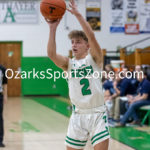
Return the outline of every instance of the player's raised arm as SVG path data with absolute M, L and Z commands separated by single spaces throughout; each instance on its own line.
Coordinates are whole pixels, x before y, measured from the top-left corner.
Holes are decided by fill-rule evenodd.
M 64 70 L 67 70 L 68 66 L 68 63 L 69 59 L 67 57 L 57 54 L 56 49 L 56 39 L 55 41 L 56 37 L 56 33 L 57 27 L 60 21 L 58 20 L 59 21 L 52 22 L 48 22 L 50 30 L 48 44 L 47 49 L 48 57 L 59 67 Z
M 74 0 L 70 0 L 70 4 L 69 5 L 71 9 L 66 9 L 69 11 L 74 15 L 75 15 L 77 19 L 82 27 L 85 33 L 88 38 L 90 48 L 90 52 L 93 58 L 97 64 L 97 65 L 101 67 L 103 61 L 102 52 L 100 46 L 97 41 L 95 37 L 94 33 L 91 27 L 88 22 L 87 22 L 79 12 L 77 9 L 77 7 Z

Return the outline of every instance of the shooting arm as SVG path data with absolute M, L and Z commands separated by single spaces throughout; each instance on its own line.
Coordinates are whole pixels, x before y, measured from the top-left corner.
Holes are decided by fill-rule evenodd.
M 49 42 L 48 40 L 47 52 L 48 56 L 56 65 L 64 70 L 67 70 L 68 66 L 68 62 L 69 60 L 68 58 L 63 56 L 56 53 L 56 40 L 55 42 L 56 34 L 56 29 L 57 27 L 56 26 L 52 27 L 54 26 L 50 27 Z

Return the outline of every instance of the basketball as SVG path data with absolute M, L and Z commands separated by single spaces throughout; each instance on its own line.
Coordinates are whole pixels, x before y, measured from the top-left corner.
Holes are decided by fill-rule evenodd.
M 66 10 L 66 4 L 64 0 L 42 0 L 40 4 L 40 9 L 41 13 L 45 19 L 47 19 L 51 21 L 58 20 L 56 19 L 61 19 L 64 14 Z

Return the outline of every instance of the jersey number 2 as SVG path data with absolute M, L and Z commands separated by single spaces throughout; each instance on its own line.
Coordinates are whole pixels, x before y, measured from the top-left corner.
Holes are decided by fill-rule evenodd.
M 81 79 L 80 81 L 80 85 L 84 85 L 81 90 L 82 91 L 82 95 L 85 96 L 86 95 L 90 95 L 92 93 L 90 89 L 88 89 L 89 87 L 89 80 L 84 78 L 85 79 Z

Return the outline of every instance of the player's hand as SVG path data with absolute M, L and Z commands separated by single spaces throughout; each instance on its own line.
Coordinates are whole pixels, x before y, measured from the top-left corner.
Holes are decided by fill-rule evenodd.
M 61 19 L 54 20 L 50 20 L 45 18 L 45 19 L 48 24 L 50 28 L 57 28 L 58 24 L 59 24 Z
M 71 8 L 67 8 L 68 11 L 75 15 L 76 15 L 80 14 L 78 10 L 77 11 L 77 7 L 75 3 L 75 0 L 70 0 L 69 7 Z

